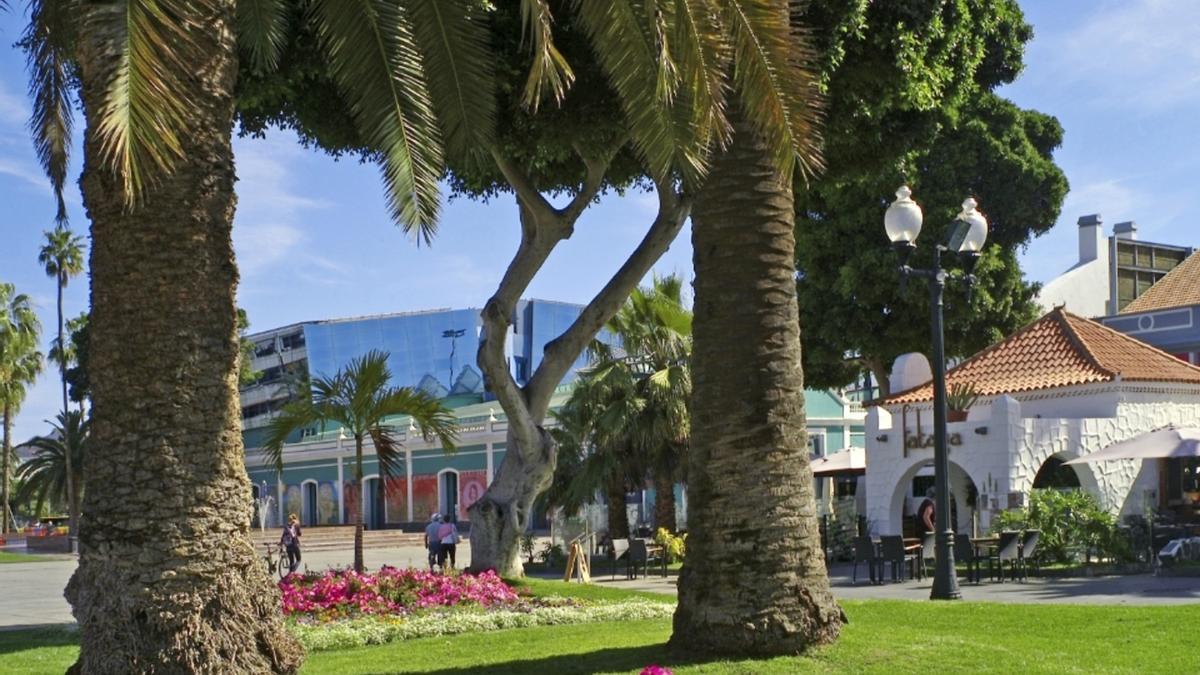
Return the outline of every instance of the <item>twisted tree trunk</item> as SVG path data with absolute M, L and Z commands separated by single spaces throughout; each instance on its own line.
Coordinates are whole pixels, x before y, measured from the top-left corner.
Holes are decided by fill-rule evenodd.
M 80 562 L 65 592 L 80 628 L 81 652 L 73 671 L 102 673 L 133 672 L 295 672 L 302 661 L 302 649 L 283 627 L 279 594 L 250 542 L 251 490 L 244 466 L 237 391 L 236 272 L 231 236 L 235 179 L 231 141 L 236 54 L 233 31 L 234 0 L 192 4 L 177 28 L 197 40 L 200 49 L 183 51 L 185 92 L 195 104 L 186 110 L 189 126 L 175 171 L 148 189 L 135 205 L 126 204 L 111 167 L 102 163 L 98 125 L 101 94 L 119 61 L 101 32 L 82 31 L 79 57 L 87 126 L 82 189 L 91 224 L 92 338 L 89 362 L 93 379 L 93 443 L 84 460 L 90 488 L 84 491 Z
M 782 183 L 772 166 L 767 146 L 748 127 L 737 110 L 730 111 L 736 134 L 730 146 L 716 157 L 705 186 L 697 196 L 693 220 L 695 279 L 692 423 L 689 480 L 688 554 L 681 576 L 671 646 L 692 653 L 769 655 L 794 653 L 836 639 L 844 617 L 831 594 L 820 543 L 806 439 L 798 312 L 794 274 L 793 198 L 790 186 Z

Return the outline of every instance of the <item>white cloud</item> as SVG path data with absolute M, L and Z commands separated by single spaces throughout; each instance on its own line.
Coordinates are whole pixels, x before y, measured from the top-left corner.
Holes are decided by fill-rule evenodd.
M 240 270 L 247 275 L 259 274 L 279 265 L 297 267 L 297 263 L 311 265 L 332 273 L 345 275 L 345 268 L 326 257 L 304 250 L 309 238 L 298 224 L 306 210 L 327 208 L 330 203 L 308 197 L 297 191 L 291 168 L 306 154 L 290 139 L 272 139 L 239 140 L 236 149 L 236 163 L 239 179 L 237 186 L 238 204 L 234 229 L 234 239 Z
M 51 195 L 51 190 L 49 181 L 41 170 L 35 166 L 12 160 L 12 158 L 0 157 L 0 175 L 9 176 L 20 180 L 26 189 L 31 187 L 45 195 Z
M 1079 27 L 1055 42 L 1058 64 L 1054 78 L 1087 85 L 1097 99 L 1107 104 L 1146 110 L 1160 110 L 1200 100 L 1200 42 L 1195 35 L 1195 26 L 1200 23 L 1200 3 L 1162 0 L 1139 0 L 1099 6 L 1091 17 Z
M 1111 179 L 1084 184 L 1077 188 L 1071 189 L 1065 201 L 1061 212 L 1063 217 L 1074 223 L 1078 217 L 1089 214 L 1100 213 L 1107 224 L 1132 219 L 1140 204 L 1144 203 L 1142 195 L 1124 183 L 1122 179 Z
M 26 100 L 23 96 L 9 92 L 2 81 L 0 83 L 0 125 L 18 127 L 24 127 L 29 117 L 29 109 Z

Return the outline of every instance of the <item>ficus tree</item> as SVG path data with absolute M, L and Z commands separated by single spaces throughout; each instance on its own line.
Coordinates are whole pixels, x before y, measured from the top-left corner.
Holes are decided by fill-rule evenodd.
M 973 194 L 990 221 L 989 241 L 975 275 L 980 279 L 970 305 L 958 290 L 949 294 L 945 322 L 947 354 L 964 355 L 979 350 L 1034 318 L 1036 288 L 1023 280 L 1016 251 L 1054 224 L 1067 191 L 1067 180 L 1051 156 L 1062 140 L 1062 128 L 1053 117 L 1018 107 L 994 92 L 1021 71 L 1024 46 L 1033 34 L 1015 1 L 999 0 L 978 3 L 926 0 L 903 3 L 810 2 L 803 16 L 815 29 L 829 107 L 825 173 L 796 193 L 796 253 L 801 316 L 806 319 L 804 367 L 810 387 L 841 387 L 868 371 L 886 394 L 891 363 L 898 354 L 928 349 L 928 296 L 912 285 L 905 294 L 898 288 L 895 257 L 883 236 L 882 213 L 899 185 L 908 183 L 925 210 L 925 227 L 914 264 L 925 264 L 966 196 Z

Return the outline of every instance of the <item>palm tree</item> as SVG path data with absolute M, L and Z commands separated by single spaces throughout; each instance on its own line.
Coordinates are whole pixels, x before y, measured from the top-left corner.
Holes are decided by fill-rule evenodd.
M 77 490 L 82 490 L 81 471 L 81 461 L 86 451 L 91 424 L 80 411 L 69 411 L 58 415 L 49 435 L 34 438 L 27 444 L 35 449 L 35 455 L 18 469 L 17 476 L 23 481 L 17 496 L 18 502 L 35 501 L 38 513 L 44 504 L 69 504 L 67 492 L 71 485 Z M 74 481 L 67 481 L 67 472 L 72 470 L 76 473 Z M 74 461 L 68 463 L 68 455 Z
M 2 485 L 0 492 L 0 533 L 7 532 L 12 519 L 10 512 L 10 482 L 14 455 L 11 434 L 13 419 L 24 400 L 27 386 L 34 382 L 42 367 L 42 357 L 37 347 L 40 331 L 40 325 L 27 295 L 16 293 L 14 285 L 0 282 L 0 414 L 2 418 L 2 444 L 0 448 L 0 469 Z
M 64 339 L 64 325 L 63 292 L 70 279 L 82 273 L 84 264 L 82 240 L 61 222 L 53 230 L 45 232 L 46 242 L 39 251 L 38 260 L 43 265 L 47 275 L 55 279 L 57 288 L 57 335 L 54 346 L 50 352 L 51 360 L 57 363 L 60 374 L 62 397 L 62 412 L 69 410 L 69 404 L 66 373 L 70 363 L 68 351 Z M 72 537 L 78 536 L 77 522 L 79 505 L 76 499 L 79 491 L 73 482 L 78 474 L 72 467 L 75 458 L 68 454 L 64 456 L 66 462 L 67 502 L 69 521 L 69 531 Z
M 564 427 L 559 435 L 568 441 L 565 451 L 578 453 L 579 446 L 590 450 L 575 471 L 566 493 L 570 505 L 584 501 L 597 489 L 604 489 L 609 506 L 609 531 L 612 538 L 628 537 L 628 523 L 624 508 L 625 491 L 643 486 L 647 474 L 653 478 L 656 494 L 655 521 L 658 526 L 675 531 L 674 483 L 681 479 L 689 432 L 688 400 L 691 393 L 689 369 L 691 314 L 682 303 L 682 282 L 678 276 L 656 278 L 649 289 L 638 288 L 606 326 L 620 340 L 617 349 L 597 339 L 590 348 L 594 363 L 579 378 L 569 400 L 556 415 Z
M 353 360 L 332 377 L 320 376 L 311 382 L 311 397 L 303 397 L 287 405 L 272 422 L 264 450 L 280 472 L 283 468 L 283 445 L 290 434 L 301 429 L 336 424 L 355 440 L 354 488 L 361 494 L 363 471 L 362 466 L 365 440 L 370 439 L 384 480 L 404 472 L 404 455 L 394 427 L 386 420 L 400 416 L 408 416 L 426 440 L 437 436 L 444 450 L 451 451 L 455 446 L 455 421 L 452 413 L 437 400 L 422 392 L 406 387 L 390 387 L 391 372 L 387 364 L 388 353 L 374 350 Z M 355 530 L 354 563 L 356 572 L 363 571 L 363 560 L 361 507 L 352 513 Z
M 693 652 L 760 655 L 793 653 L 836 639 L 844 618 L 830 591 L 819 539 L 807 446 L 795 279 L 792 184 L 779 162 L 778 147 L 748 124 L 747 105 L 730 106 L 733 141 L 717 155 L 692 212 L 695 287 L 693 426 L 689 487 L 689 553 L 681 575 L 671 646 Z M 766 49 L 801 50 L 790 63 L 813 62 L 800 36 L 788 43 L 766 43 Z M 771 20 L 782 23 L 789 20 L 787 2 L 761 3 Z M 797 70 L 780 74 L 811 84 L 812 74 Z

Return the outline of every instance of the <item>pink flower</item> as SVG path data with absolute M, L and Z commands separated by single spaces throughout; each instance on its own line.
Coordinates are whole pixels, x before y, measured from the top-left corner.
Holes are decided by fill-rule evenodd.
M 673 675 L 672 671 L 665 667 L 659 666 L 655 664 L 647 665 L 641 672 L 640 675 Z

